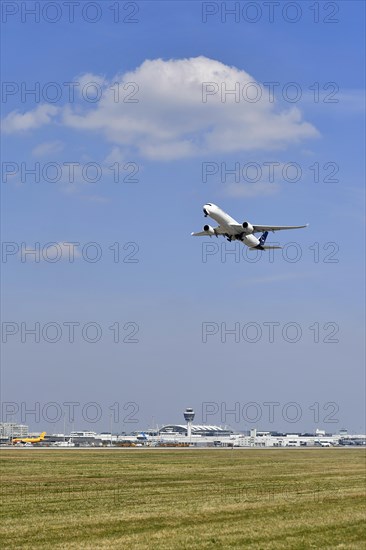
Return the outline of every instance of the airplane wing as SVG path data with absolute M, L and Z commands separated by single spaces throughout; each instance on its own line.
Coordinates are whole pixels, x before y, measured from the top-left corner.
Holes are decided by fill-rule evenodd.
M 302 228 L 308 227 L 309 224 L 297 226 L 279 226 L 259 225 L 254 225 L 253 223 L 254 232 L 260 232 L 271 231 L 273 232 L 282 230 L 286 230 Z
M 213 234 L 214 236 L 223 235 L 228 235 L 226 234 L 234 235 L 240 233 L 242 233 L 243 229 L 242 226 L 238 225 L 231 225 L 227 227 L 218 226 L 214 228 L 213 227 L 214 232 Z M 200 231 L 202 232 L 195 232 L 191 233 L 191 236 L 210 236 L 209 232 L 204 231 Z
M 208 233 L 204 231 L 200 232 L 195 232 L 197 233 L 193 232 L 192 231 L 191 236 L 208 236 Z

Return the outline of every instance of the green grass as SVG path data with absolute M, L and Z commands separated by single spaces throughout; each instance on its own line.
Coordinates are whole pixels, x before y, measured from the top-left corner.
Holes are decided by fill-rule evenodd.
M 78 450 L 13 449 L 1 451 L 1 548 L 116 549 L 225 549 L 229 548 L 278 549 L 363 549 L 365 537 L 365 449 L 331 449 L 256 450 L 252 449 L 140 449 Z

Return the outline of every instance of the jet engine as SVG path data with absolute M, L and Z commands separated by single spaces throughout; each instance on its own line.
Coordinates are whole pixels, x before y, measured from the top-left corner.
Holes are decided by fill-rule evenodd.
M 215 232 L 213 228 L 209 225 L 205 225 L 203 228 L 203 229 L 207 234 L 211 235 L 215 235 Z
M 252 225 L 248 222 L 246 221 L 242 224 L 244 231 L 245 234 L 249 234 L 253 233 L 254 229 Z

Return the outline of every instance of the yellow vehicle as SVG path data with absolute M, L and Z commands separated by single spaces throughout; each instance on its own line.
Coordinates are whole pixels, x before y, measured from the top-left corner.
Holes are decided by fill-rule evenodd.
M 25 444 L 30 443 L 30 444 L 37 443 L 38 443 L 44 440 L 46 433 L 47 432 L 42 432 L 39 437 L 35 437 L 17 438 L 13 438 L 12 443 L 12 444 L 21 443 Z

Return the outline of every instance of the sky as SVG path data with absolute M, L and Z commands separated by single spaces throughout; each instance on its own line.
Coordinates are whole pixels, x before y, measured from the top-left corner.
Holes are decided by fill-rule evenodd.
M 363 2 L 105 2 L 54 3 L 2 2 L 2 369 L 1 374 L 2 420 L 28 424 L 31 430 L 55 433 L 77 429 L 120 433 L 170 423 L 183 423 L 183 409 L 193 406 L 197 423 L 227 425 L 237 431 L 257 429 L 292 432 L 347 429 L 356 433 L 365 432 L 364 307 L 364 150 L 365 18 Z M 269 234 L 268 242 L 280 244 L 284 249 L 257 253 L 223 239 L 190 237 L 207 222 L 201 208 L 207 202 L 215 203 L 241 223 L 285 225 L 311 224 L 304 230 Z

